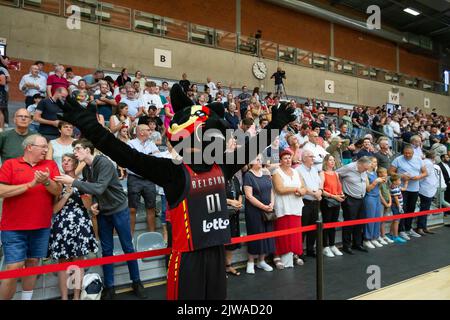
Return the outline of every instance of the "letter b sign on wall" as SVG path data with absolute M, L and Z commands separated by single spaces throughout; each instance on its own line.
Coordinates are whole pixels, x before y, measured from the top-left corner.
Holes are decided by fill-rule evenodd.
M 155 47 L 154 52 L 154 65 L 158 67 L 168 68 L 172 68 L 171 59 L 171 51 L 167 50 L 157 49 Z

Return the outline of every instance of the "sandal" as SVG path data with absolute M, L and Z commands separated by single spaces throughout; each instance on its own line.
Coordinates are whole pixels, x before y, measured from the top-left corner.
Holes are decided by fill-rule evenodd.
M 273 261 L 274 262 L 277 269 L 279 270 L 283 270 L 285 267 L 285 265 L 281 262 L 281 258 L 274 258 Z
M 226 265 L 226 273 L 229 274 L 236 276 L 239 276 L 240 274 L 240 272 L 239 272 L 232 267 L 230 263 L 229 265 Z
M 303 258 L 302 260 L 299 256 L 295 255 L 294 258 L 294 262 L 295 264 L 300 266 L 304 265 L 304 263 Z

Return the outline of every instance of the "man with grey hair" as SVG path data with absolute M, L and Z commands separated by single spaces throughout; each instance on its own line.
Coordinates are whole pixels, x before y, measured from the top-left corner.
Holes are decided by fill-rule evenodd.
M 357 161 L 340 168 L 337 171 L 341 180 L 345 199 L 342 205 L 344 221 L 349 221 L 363 218 L 364 208 L 364 197 L 366 193 L 367 181 L 367 171 L 371 165 L 371 158 L 363 156 Z M 367 252 L 367 249 L 362 246 L 362 239 L 363 225 L 357 225 L 353 226 L 343 227 L 343 251 L 349 254 L 353 254 L 352 248 L 359 251 Z
M 33 98 L 34 95 L 37 94 L 45 95 L 47 79 L 44 77 L 39 75 L 39 67 L 36 65 L 32 65 L 30 68 L 30 73 L 23 76 L 19 84 L 19 88 L 25 96 L 25 103 L 26 107 L 34 103 Z
M 376 153 L 374 155 L 375 158 L 377 158 L 379 167 L 382 167 L 388 170 L 390 166 L 393 159 L 393 155 L 390 149 L 389 140 L 387 137 L 380 137 L 378 141 L 379 146 L 380 150 Z
M 14 116 L 14 120 L 15 128 L 11 130 L 4 131 L 0 133 L 0 155 L 2 163 L 9 159 L 16 158 L 23 155 L 24 150 L 22 147 L 22 143 L 26 137 L 30 136 L 29 126 L 31 122 L 31 116 L 29 112 L 24 108 L 20 108 L 15 112 Z
M 313 163 L 316 168 L 318 172 L 322 172 L 323 160 L 328 153 L 325 149 L 318 144 L 318 136 L 319 136 L 317 132 L 313 130 L 309 134 L 308 139 L 309 137 L 309 142 L 308 142 L 304 145 L 303 150 L 306 151 L 306 150 L 311 151 L 314 157 L 313 159 Z
M 145 206 L 147 213 L 147 225 L 148 231 L 153 232 L 156 230 L 155 212 L 156 204 L 156 187 L 154 183 L 140 176 L 128 169 L 127 168 L 128 176 L 127 183 L 128 195 L 128 199 L 130 211 L 131 231 L 133 235 L 135 230 L 136 213 L 141 196 L 144 198 Z M 144 124 L 140 124 L 137 128 L 137 134 L 136 138 L 128 142 L 128 145 L 142 153 L 152 155 L 159 153 L 159 149 L 150 138 L 150 129 L 148 125 Z
M 56 163 L 52 160 L 44 160 L 49 148 L 47 141 L 42 135 L 34 134 L 24 139 L 22 144 L 24 151 L 23 157 L 6 160 L 0 169 L 0 198 L 4 198 L 0 225 L 6 270 L 12 270 L 39 265 L 39 259 L 47 257 L 47 253 L 53 209 L 54 198 L 61 194 L 61 185 L 52 179 L 60 174 Z M 11 300 L 16 292 L 17 278 L 3 279 L 0 286 L 0 299 Z M 22 278 L 22 300 L 31 300 L 37 277 L 37 275 Z
M 423 160 L 425 159 L 425 156 L 422 149 L 422 140 L 420 136 L 419 135 L 415 135 L 410 138 L 410 143 L 412 144 L 414 152 L 414 156 L 417 157 L 418 157 Z
M 402 177 L 402 181 L 409 181 L 405 191 L 402 191 L 403 201 L 403 211 L 406 213 L 411 213 L 415 212 L 419 194 L 421 180 L 428 176 L 428 173 L 425 164 L 421 158 L 414 156 L 414 147 L 411 145 L 406 145 L 403 150 L 403 154 L 392 161 L 391 167 L 389 169 L 389 174 L 398 174 Z M 413 218 L 400 219 L 399 228 L 399 236 L 406 240 L 410 240 L 410 236 L 415 237 L 421 237 L 421 235 L 414 231 L 412 227 Z
M 303 199 L 304 206 L 302 210 L 302 226 L 314 225 L 318 219 L 320 201 L 322 198 L 322 191 L 321 180 L 317 168 L 314 164 L 314 156 L 313 152 L 309 150 L 305 150 L 302 155 L 302 164 L 296 168 L 298 172 L 303 180 L 306 187 L 306 193 Z M 306 256 L 315 257 L 316 253 L 314 249 L 316 237 L 314 232 L 307 232 L 302 234 L 306 241 L 307 245 Z

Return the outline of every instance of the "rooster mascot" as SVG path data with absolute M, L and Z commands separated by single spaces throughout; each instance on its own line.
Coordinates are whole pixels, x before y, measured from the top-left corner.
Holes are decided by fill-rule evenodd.
M 200 300 L 212 299 L 219 300 L 226 299 L 225 244 L 230 243 L 229 217 L 227 212 L 226 193 L 226 182 L 247 163 L 251 162 L 249 147 L 253 144 L 260 152 L 276 138 L 273 134 L 261 134 L 246 140 L 244 147 L 244 161 L 237 161 L 239 149 L 234 151 L 232 157 L 227 156 L 231 161 L 206 161 L 203 152 L 210 144 L 220 142 L 226 145 L 226 134 L 230 126 L 224 119 L 224 106 L 220 103 L 213 103 L 205 106 L 195 105 L 184 93 L 179 85 L 175 83 L 170 92 L 171 102 L 175 113 L 165 135 L 184 160 L 176 164 L 172 159 L 160 158 L 138 152 L 119 140 L 112 134 L 98 123 L 95 113 L 86 110 L 72 98 L 68 97 L 66 101 L 58 103 L 63 112 L 59 118 L 72 124 L 81 130 L 82 134 L 93 143 L 95 147 L 115 161 L 119 166 L 128 168 L 143 177 L 164 188 L 168 206 L 168 220 L 172 227 L 171 251 L 167 276 L 167 299 Z M 295 119 L 294 111 L 286 102 L 272 108 L 272 120 L 266 129 L 278 134 L 283 127 Z M 195 160 L 188 163 L 187 158 Z

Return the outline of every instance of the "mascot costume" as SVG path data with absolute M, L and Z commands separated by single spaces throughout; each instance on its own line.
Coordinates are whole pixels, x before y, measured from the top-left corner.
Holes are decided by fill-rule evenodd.
M 225 244 L 230 243 L 229 219 L 226 201 L 226 182 L 250 160 L 249 144 L 256 144 L 261 151 L 272 142 L 269 133 L 263 138 L 258 135 L 245 141 L 245 161 L 240 164 L 235 161 L 230 164 L 207 163 L 203 158 L 202 151 L 215 139 L 222 139 L 225 146 L 226 129 L 230 129 L 224 118 L 224 106 L 220 103 L 214 103 L 204 106 L 195 105 L 184 93 L 179 85 L 175 83 L 170 93 L 172 106 L 175 114 L 167 131 L 167 137 L 174 147 L 189 138 L 192 147 L 184 147 L 178 152 L 183 158 L 200 153 L 200 160 L 190 164 L 183 162 L 178 164 L 169 159 L 159 158 L 140 153 L 119 140 L 99 124 L 95 114 L 84 109 L 73 99 L 69 97 L 65 102 L 58 102 L 64 113 L 58 117 L 72 124 L 81 130 L 82 134 L 93 143 L 95 147 L 115 161 L 119 166 L 127 168 L 164 188 L 168 204 L 168 219 L 172 227 L 172 252 L 170 257 L 167 278 L 167 300 L 182 299 L 226 299 Z M 267 127 L 268 130 L 278 129 L 277 133 L 290 122 L 295 120 L 294 110 L 284 103 L 272 109 L 272 120 Z M 209 141 L 200 137 L 210 129 L 217 133 Z M 237 160 L 237 149 L 235 155 Z

